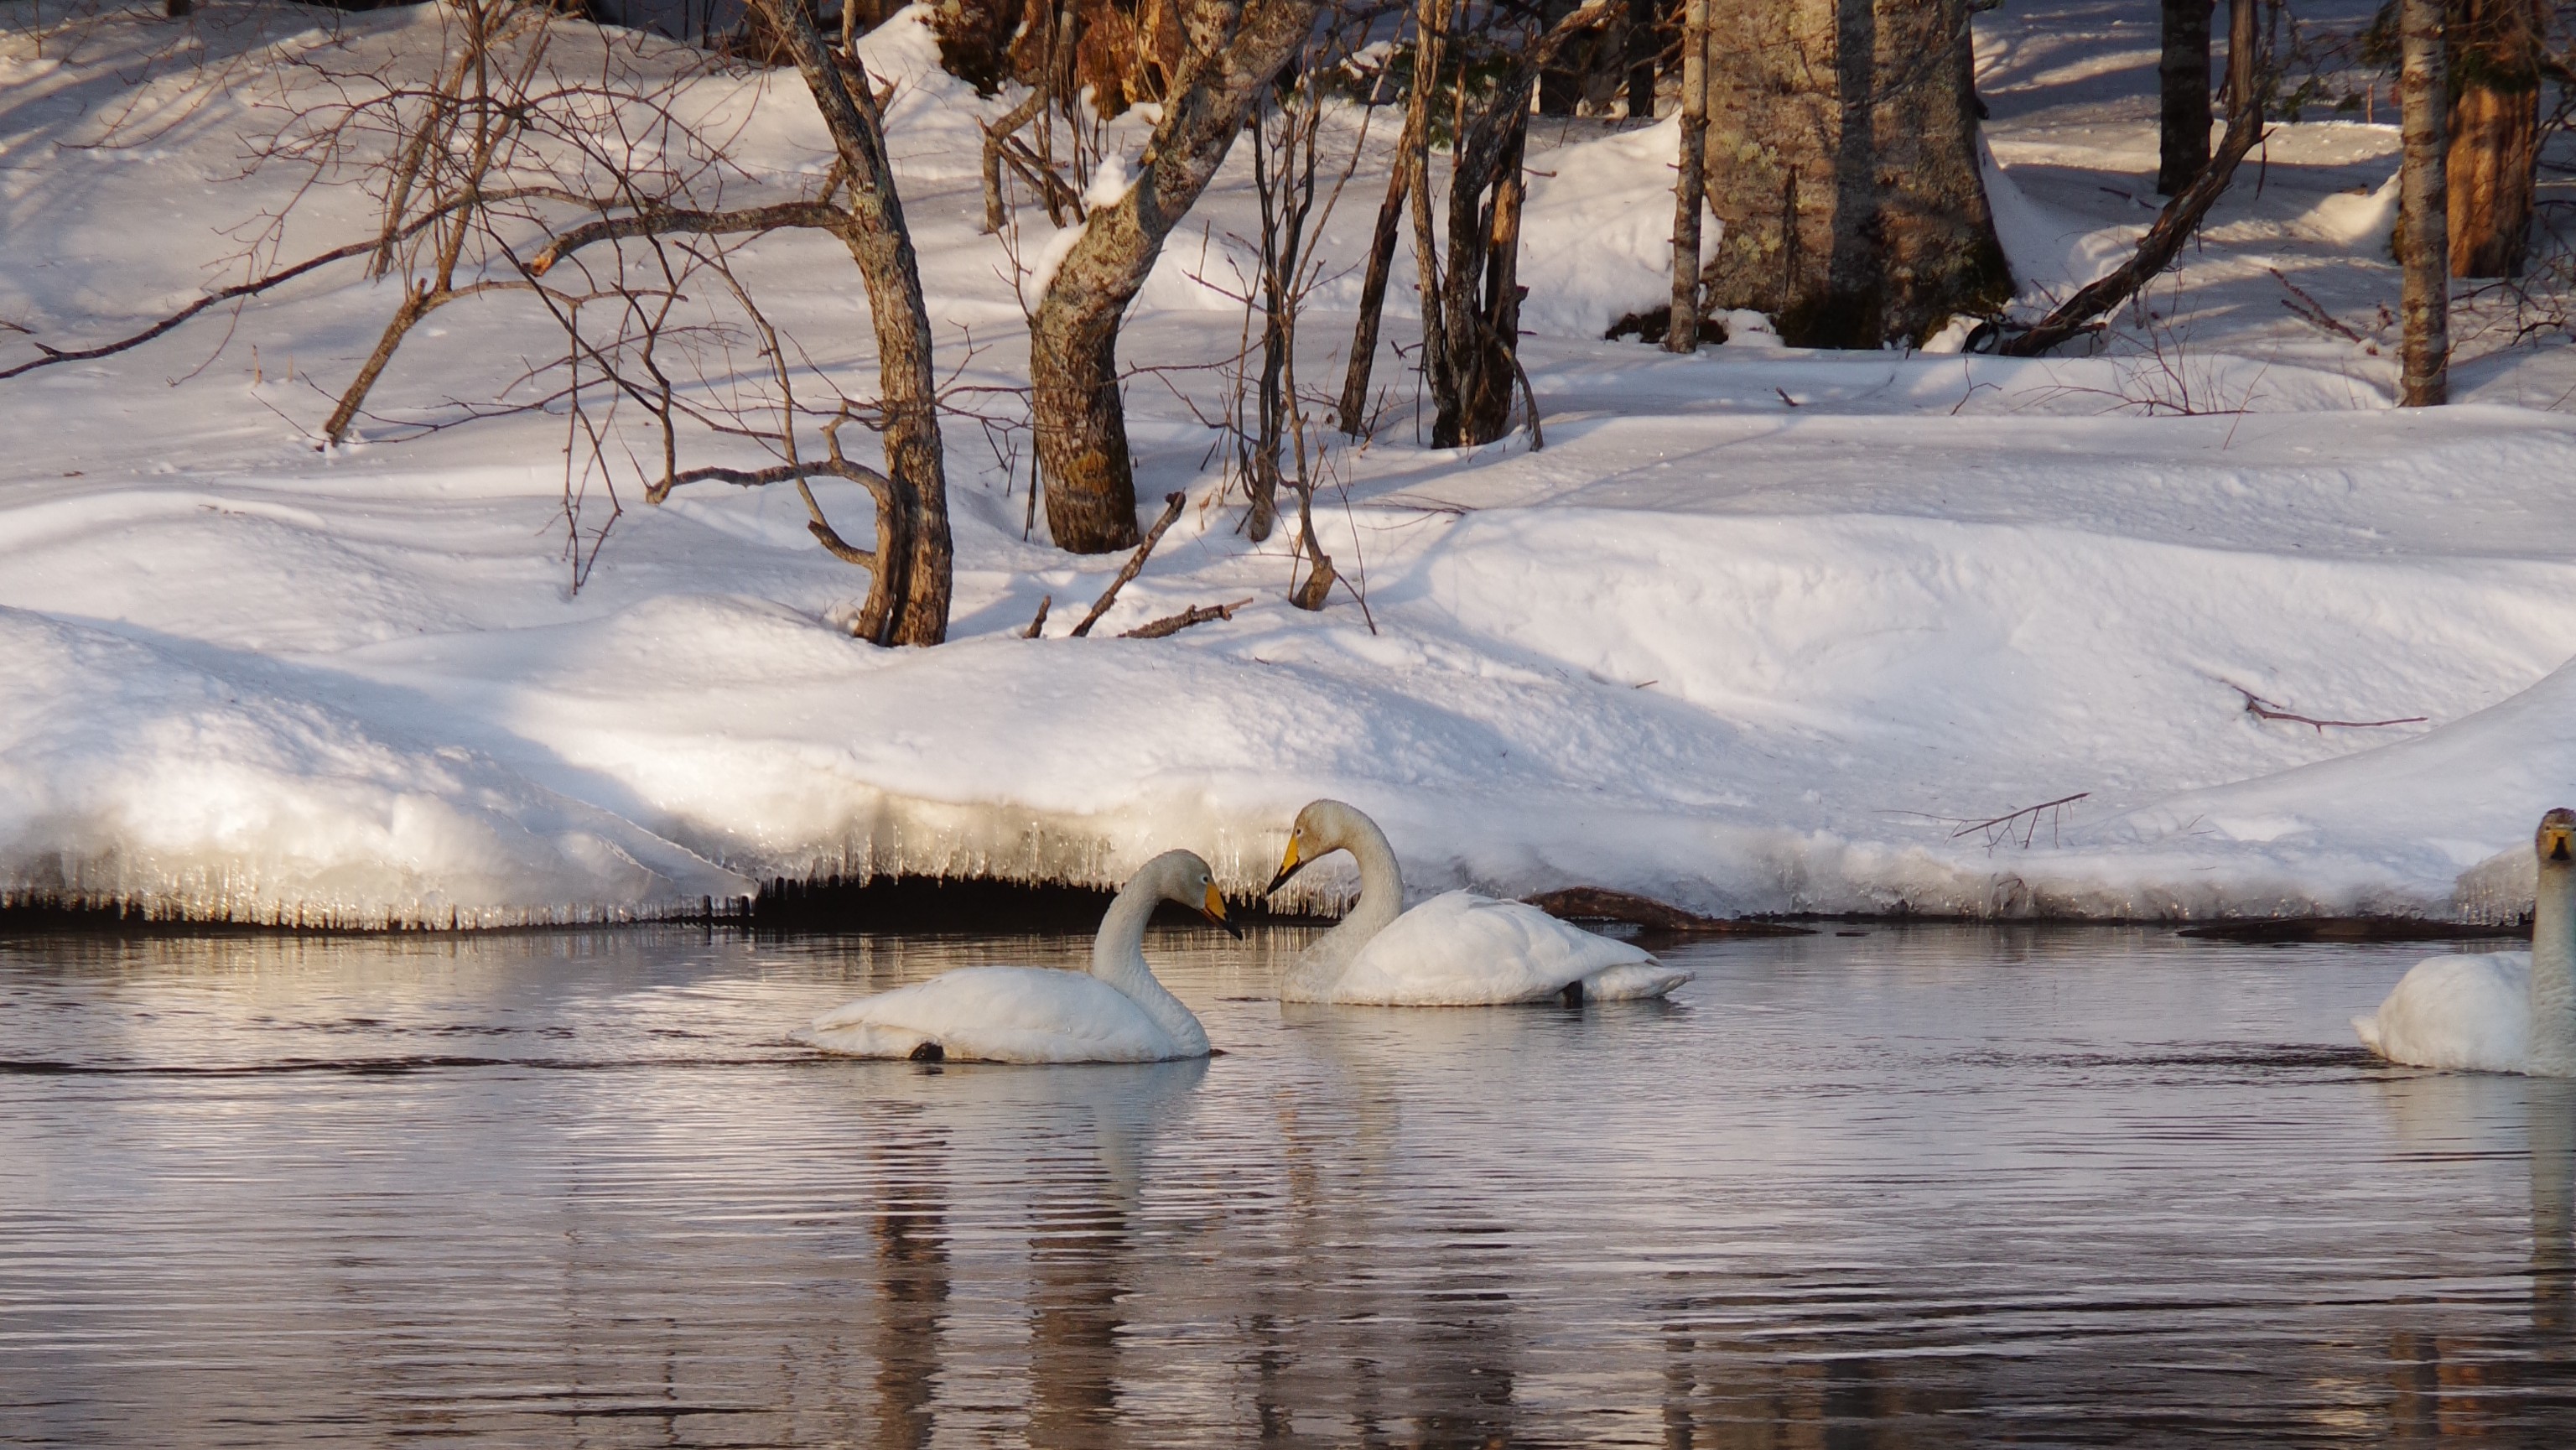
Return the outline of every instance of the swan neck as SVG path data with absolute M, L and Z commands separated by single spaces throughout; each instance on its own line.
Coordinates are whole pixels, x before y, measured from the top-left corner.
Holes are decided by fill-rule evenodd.
M 1340 929 L 1364 940 L 1391 923 L 1403 912 L 1404 888 L 1399 862 L 1391 843 L 1375 823 L 1354 813 L 1344 824 L 1338 844 L 1350 851 L 1358 864 L 1361 892 Z
M 2533 944 L 2529 990 L 2531 1017 L 2530 1071 L 2551 1076 L 2576 1076 L 2576 866 L 2543 862 L 2540 869 L 2533 921 Z
M 1174 1039 L 1182 1056 L 1204 1055 L 1208 1047 L 1204 1029 L 1194 1014 L 1159 982 L 1142 955 L 1143 936 L 1154 910 L 1165 894 L 1161 880 L 1146 872 L 1128 884 L 1112 902 L 1095 939 L 1090 972 L 1131 999 Z

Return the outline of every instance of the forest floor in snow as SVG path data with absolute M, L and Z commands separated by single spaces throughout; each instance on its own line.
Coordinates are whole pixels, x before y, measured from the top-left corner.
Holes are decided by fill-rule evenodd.
M 0 384 L 0 891 L 123 899 L 194 916 L 443 924 L 632 915 L 748 893 L 765 877 L 902 872 L 1110 883 L 1159 849 L 1198 848 L 1235 890 L 1258 890 L 1302 801 L 1337 795 L 1385 823 L 1417 891 L 1610 885 L 1716 914 L 1855 911 L 2164 918 L 2381 912 L 2490 916 L 2528 899 L 2528 835 L 2543 808 L 2576 799 L 2575 357 L 2563 328 L 2518 341 L 2506 301 L 2466 306 L 2450 408 L 2393 409 L 2399 275 L 2386 254 L 2398 136 L 2387 115 L 2279 125 L 2190 252 L 2095 357 L 1785 350 L 1754 328 L 1687 358 L 1600 334 L 1665 292 L 1673 127 L 1545 120 L 1534 127 L 1525 355 L 1545 427 L 1475 451 L 1425 447 L 1410 374 L 1390 350 L 1376 436 L 1325 457 L 1320 535 L 1354 585 L 1318 614 L 1291 608 L 1288 532 L 1250 545 L 1211 430 L 1245 326 L 1236 280 L 1254 203 L 1242 147 L 1170 248 L 1124 334 L 1140 499 L 1187 491 L 1184 517 L 1090 639 L 1061 637 L 1124 559 L 1069 557 L 1027 531 L 1027 439 L 948 426 L 958 565 L 951 644 L 887 652 L 836 627 L 867 581 L 814 547 L 794 495 L 695 484 L 652 509 L 635 477 L 584 585 L 571 587 L 563 417 L 522 413 L 443 428 L 561 345 L 534 303 L 508 296 L 447 307 L 397 357 L 353 445 L 317 450 L 314 434 L 397 298 L 348 263 L 120 355 Z M 216 0 L 182 23 L 135 6 L 37 46 L 34 6 L 0 7 L 0 319 L 60 347 L 120 336 L 240 273 L 242 224 L 284 205 L 290 177 L 242 171 L 245 142 L 272 114 L 250 84 L 194 95 L 190 59 L 322 34 L 429 66 L 438 32 L 425 8 L 352 15 Z M 2155 5 L 2018 1 L 1977 21 L 1998 219 L 2030 312 L 2120 258 L 2152 215 Z M 1046 253 L 1042 213 L 1009 246 L 981 233 L 975 124 L 1005 107 L 936 71 L 925 32 L 904 16 L 869 40 L 946 373 L 1001 390 L 1025 383 L 1025 323 L 1012 272 Z M 831 237 L 780 232 L 749 248 L 742 274 L 797 345 L 860 397 L 875 391 L 863 292 Z M 791 72 L 701 80 L 708 106 L 739 108 L 738 156 L 787 194 L 828 165 L 825 135 Z M 1324 236 L 1333 272 L 1303 324 L 1307 385 L 1336 387 L 1394 116 L 1387 111 Z M 293 259 L 373 232 L 367 199 L 347 188 L 306 197 L 278 255 Z M 1110 636 L 1185 607 L 1252 599 L 1234 618 L 1154 641 Z M 1399 266 L 1388 340 L 1411 346 L 1410 260 Z M 693 462 L 762 463 L 751 444 L 695 439 Z M 864 494 L 817 490 L 846 532 L 864 534 Z M 2250 714 L 2247 696 L 2316 720 L 2420 722 L 2323 728 Z M 1047 595 L 1052 638 L 1019 637 Z M 35 354 L 0 329 L 0 367 Z M 608 516 L 594 480 L 580 527 Z

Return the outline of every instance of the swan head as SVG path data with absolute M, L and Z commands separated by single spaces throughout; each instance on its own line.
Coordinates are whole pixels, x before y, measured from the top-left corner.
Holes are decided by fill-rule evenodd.
M 2576 811 L 2561 807 L 2549 810 L 2543 817 L 2536 833 L 2535 847 L 2541 871 L 2565 871 L 2576 865 Z
M 1199 912 L 1212 923 L 1239 940 L 1243 934 L 1238 925 L 1228 918 L 1222 896 L 1214 883 L 1211 869 L 1200 855 L 1186 850 L 1173 850 L 1151 860 L 1138 874 L 1138 880 L 1151 886 L 1162 900 L 1171 901 Z
M 1356 809 L 1336 800 L 1320 799 L 1309 803 L 1297 814 L 1279 871 L 1264 890 L 1264 896 L 1277 891 L 1306 865 L 1335 850 L 1347 848 L 1351 841 L 1350 822 L 1354 817 L 1364 819 Z

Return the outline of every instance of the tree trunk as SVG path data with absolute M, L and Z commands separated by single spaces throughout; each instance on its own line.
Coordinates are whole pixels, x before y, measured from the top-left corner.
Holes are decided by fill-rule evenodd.
M 1394 252 L 1400 240 L 1403 206 L 1419 151 L 1416 127 L 1421 124 L 1420 108 L 1409 102 L 1406 122 L 1397 144 L 1395 161 L 1378 215 L 1364 277 L 1358 318 L 1346 364 L 1346 374 L 1338 408 L 1339 430 L 1354 439 L 1365 435 L 1369 415 L 1368 394 Z
M 1695 352 L 1699 342 L 1701 271 L 1703 256 L 1701 219 L 1706 207 L 1706 158 L 1707 104 L 1706 59 L 1709 0 L 1687 0 L 1682 43 L 1683 105 L 1676 190 L 1676 216 L 1672 270 L 1671 315 L 1665 347 L 1675 353 Z
M 2162 47 L 2159 72 L 2162 99 L 2160 163 L 2156 187 L 2160 195 L 2176 195 L 2189 186 L 2209 164 L 2212 111 L 2210 73 L 2212 0 L 2161 0 Z
M 1711 34 L 1728 38 L 1708 56 L 1709 198 L 1725 230 L 1709 269 L 1708 308 L 1755 308 L 1774 314 L 1782 338 L 1793 345 L 1876 348 L 1894 339 L 1920 343 L 1958 312 L 1992 312 L 2011 296 L 2010 272 L 1994 230 L 1979 168 L 1967 0 L 1711 0 Z
M 1132 548 L 1137 539 L 1132 469 L 1115 355 L 1119 321 L 1153 266 L 1165 239 L 1198 198 L 1229 150 L 1257 94 L 1305 44 L 1319 8 L 1317 0 L 1182 0 L 1188 48 L 1163 115 L 1140 157 L 1138 178 L 1119 202 L 1095 209 L 1040 300 L 1031 335 L 1032 420 L 1049 525 L 1057 546 L 1080 554 Z
M 2037 324 L 2005 339 L 1997 352 L 2011 356 L 2038 356 L 2095 326 L 2094 320 L 2119 307 L 2170 265 L 2230 183 L 2239 165 L 2264 135 L 2265 113 L 2277 71 L 2267 67 L 2259 76 L 2256 57 L 2261 44 L 2256 25 L 2256 0 L 2234 0 L 2231 15 L 2228 125 L 2224 139 L 2208 167 L 2165 206 L 2126 262 L 2077 290 Z
M 1483 94 L 1464 84 L 1453 90 L 1455 122 L 1447 213 L 1447 255 L 1436 258 L 1431 248 L 1428 181 L 1418 179 L 1415 193 L 1424 331 L 1425 378 L 1436 408 L 1431 438 L 1435 447 L 1480 446 L 1506 434 L 1514 388 L 1519 381 L 1517 252 L 1524 195 L 1523 162 L 1531 100 L 1540 75 L 1570 41 L 1611 16 L 1613 0 L 1590 0 L 1515 50 L 1451 45 L 1449 59 L 1462 74 L 1481 61 L 1492 63 L 1493 78 Z M 1474 35 L 1453 0 L 1424 0 L 1420 16 L 1428 31 L 1444 34 L 1453 22 Z M 1447 74 L 1450 66 L 1436 57 L 1417 68 L 1416 87 Z M 1417 163 L 1417 178 L 1428 172 L 1426 161 Z
M 2450 51 L 2449 139 L 2446 169 L 2449 264 L 2454 277 L 2502 277 L 2519 275 L 2525 257 L 2534 201 L 2543 33 L 2547 18 L 2536 0 L 2452 0 L 2446 7 L 2445 39 Z
M 1654 116 L 1656 97 L 1657 61 L 1659 55 L 1658 0 L 1629 0 L 1627 17 L 1626 54 L 1628 69 L 1626 80 L 1626 105 L 1628 118 L 1648 119 Z
M 902 567 L 902 602 L 880 643 L 931 645 L 944 641 L 951 601 L 952 545 L 945 497 L 944 448 L 938 423 L 932 340 L 914 252 L 886 150 L 876 99 L 868 84 L 848 85 L 802 0 L 753 0 L 774 24 L 822 113 L 848 178 L 850 223 L 840 234 L 863 275 L 879 354 L 884 454 L 905 511 L 910 557 Z
M 2445 49 L 2442 0 L 2400 0 L 2402 63 L 2400 82 L 2403 148 L 2399 242 L 2403 269 L 2401 380 L 2401 404 L 2407 407 L 2437 406 L 2447 402 L 2447 351 L 2448 256 L 2444 126 Z

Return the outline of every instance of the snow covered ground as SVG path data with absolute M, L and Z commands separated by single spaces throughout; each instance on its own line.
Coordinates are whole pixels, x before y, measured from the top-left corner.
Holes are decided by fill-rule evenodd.
M 2556 336 L 2512 347 L 2492 303 L 2469 318 L 2450 409 L 2394 411 L 2393 125 L 2337 120 L 2282 126 L 2181 269 L 2102 356 L 2047 360 L 1786 350 L 1757 332 L 1683 359 L 1599 331 L 1662 295 L 1670 131 L 1545 122 L 1534 137 L 1527 353 L 1547 432 L 1467 452 L 1422 447 L 1408 378 L 1386 357 L 1391 414 L 1370 445 L 1330 455 L 1324 544 L 1364 589 L 1313 615 L 1289 607 L 1287 540 L 1246 544 L 1199 418 L 1225 386 L 1214 369 L 1139 374 L 1128 391 L 1142 498 L 1186 488 L 1194 505 L 1091 639 L 1060 637 L 1122 561 L 1069 557 L 1024 534 L 1027 468 L 962 421 L 949 429 L 959 572 L 951 645 L 873 650 L 832 627 L 866 580 L 814 548 L 794 497 L 698 485 L 654 510 L 635 495 L 577 593 L 563 558 L 564 421 L 519 415 L 423 434 L 401 425 L 492 398 L 556 340 L 532 305 L 508 297 L 445 308 L 396 360 L 353 447 L 317 452 L 311 436 L 393 306 L 393 286 L 331 270 L 126 354 L 0 382 L 0 891 L 126 898 L 187 915 L 440 924 L 633 914 L 747 892 L 767 875 L 899 871 L 1111 882 L 1161 848 L 1193 846 L 1240 890 L 1264 881 L 1297 805 L 1330 793 L 1378 815 L 1419 890 L 1609 884 L 1720 913 L 1837 910 L 2142 916 L 2514 910 L 2513 860 L 2543 808 L 2576 798 L 2576 418 L 2576 359 Z M 30 4 L 0 4 L 0 318 L 59 346 L 116 336 L 225 281 L 241 223 L 285 201 L 282 177 L 240 174 L 244 137 L 264 124 L 256 87 L 228 87 L 140 142 L 92 149 L 121 108 L 165 106 L 189 81 L 172 36 L 219 56 L 331 24 L 350 45 L 425 54 L 423 10 L 347 16 L 219 1 L 174 24 L 140 7 L 37 47 Z M 2020 1 L 1979 21 L 1998 215 L 2031 306 L 2119 257 L 2152 205 L 2154 6 Z M 889 122 L 947 369 L 996 387 L 1024 380 L 1024 326 L 1003 244 L 979 235 L 974 120 L 999 108 L 931 69 L 922 33 L 900 20 L 869 43 L 877 70 L 902 81 Z M 1165 258 L 1121 349 L 1131 364 L 1215 363 L 1242 335 L 1227 259 L 1252 209 L 1240 154 Z M 744 274 L 800 345 L 862 395 L 874 389 L 861 289 L 836 241 L 781 233 L 755 245 Z M 745 162 L 784 190 L 828 164 L 822 131 L 792 76 L 706 81 L 708 104 L 741 108 Z M 1305 376 L 1337 383 L 1357 279 L 1335 277 L 1308 316 Z M 323 192 L 296 211 L 281 257 L 368 234 L 361 197 Z M 1330 257 L 1358 256 L 1384 172 L 1363 164 L 1327 234 Z M 1149 642 L 1108 637 L 1160 614 L 1251 596 L 1236 618 Z M 2424 722 L 2326 730 L 2249 715 L 2244 692 L 2318 720 Z M 862 495 L 823 488 L 844 531 L 864 533 Z M 2353 335 L 2294 316 L 2294 285 Z M 1017 637 L 1048 594 L 1057 638 Z M 0 367 L 33 353 L 0 330 Z

